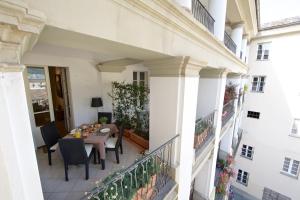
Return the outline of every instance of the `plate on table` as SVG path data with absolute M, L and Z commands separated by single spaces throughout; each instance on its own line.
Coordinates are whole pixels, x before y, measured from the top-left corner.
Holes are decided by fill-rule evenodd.
M 110 130 L 110 128 L 104 128 L 99 131 L 102 133 L 108 133 Z
M 73 135 L 76 133 L 76 129 L 72 129 L 74 130 L 70 130 L 72 131 L 68 134 Z

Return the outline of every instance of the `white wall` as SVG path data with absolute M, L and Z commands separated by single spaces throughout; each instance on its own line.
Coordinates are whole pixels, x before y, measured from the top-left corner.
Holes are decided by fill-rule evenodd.
M 197 113 L 196 118 L 199 119 L 200 117 L 204 117 L 213 112 L 216 108 L 216 97 L 218 90 L 218 81 L 220 81 L 216 78 L 202 78 L 200 77 L 199 81 L 198 92 L 197 109 Z
M 300 109 L 300 81 L 299 77 L 300 71 L 299 63 L 300 41 L 300 32 L 292 34 L 280 35 L 273 37 L 268 37 L 253 41 L 250 47 L 250 53 L 249 62 L 250 68 L 249 75 L 266 75 L 266 84 L 264 88 L 264 93 L 257 93 L 249 92 L 246 96 L 244 117 L 242 125 L 244 132 L 243 138 L 240 144 L 246 144 L 254 147 L 254 155 L 252 161 L 240 157 L 240 148 L 237 155 L 236 167 L 249 172 L 250 174 L 248 188 L 236 183 L 235 185 L 258 198 L 262 197 L 263 188 L 267 187 L 281 193 L 294 199 L 299 199 L 300 195 L 300 181 L 296 179 L 280 174 L 285 156 L 300 161 L 300 139 L 290 136 L 293 120 L 294 117 L 299 117 Z M 256 61 L 257 43 L 271 41 L 270 57 L 270 61 Z M 254 119 L 246 117 L 248 110 L 260 112 L 260 119 Z M 249 91 L 252 87 L 249 83 Z
M 112 82 L 117 81 L 117 82 L 121 82 L 132 83 L 133 77 L 133 71 L 144 71 L 148 72 L 148 76 L 150 76 L 150 73 L 147 67 L 146 67 L 142 64 L 136 64 L 132 65 L 125 66 L 125 70 L 119 73 L 106 72 L 102 72 L 100 73 L 101 79 L 101 96 L 103 99 L 103 109 L 101 110 L 108 112 L 112 112 L 112 100 L 110 96 L 109 95 L 112 91 Z

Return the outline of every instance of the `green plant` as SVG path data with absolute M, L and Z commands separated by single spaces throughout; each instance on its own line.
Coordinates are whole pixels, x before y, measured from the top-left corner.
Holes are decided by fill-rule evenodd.
M 231 82 L 227 85 L 226 86 L 224 98 L 224 105 L 228 103 L 230 101 L 236 98 L 237 98 L 236 87 L 236 85 L 233 85 Z
M 122 82 L 121 83 L 117 82 L 112 82 L 112 93 L 108 95 L 110 95 L 113 101 L 113 111 L 114 117 L 119 124 L 122 123 L 124 124 L 126 128 L 133 128 L 137 134 L 147 139 L 149 138 L 149 112 L 147 109 L 149 90 L 146 86 L 139 85 L 126 83 Z
M 200 118 L 200 120 L 199 118 L 196 122 L 195 131 L 195 135 L 199 135 L 203 133 L 209 126 L 209 125 L 208 123 L 204 121 Z
M 106 117 L 100 117 L 99 122 L 99 123 L 104 124 L 106 124 L 108 120 L 108 118 Z
M 249 87 L 248 86 L 246 83 L 244 86 L 244 90 L 243 88 L 244 92 L 247 92 Z
M 106 189 L 100 192 L 97 196 L 98 198 L 94 197 L 95 200 L 99 198 L 102 199 L 132 199 L 139 189 L 144 187 L 151 182 L 151 178 L 155 175 L 160 173 L 161 169 L 161 164 L 158 158 L 153 157 L 142 163 L 140 163 L 129 171 L 123 173 L 122 170 L 115 172 L 109 176 L 104 179 L 101 184 L 106 185 Z M 111 182 L 114 178 L 116 181 Z M 136 160 L 136 162 L 138 161 L 140 160 Z

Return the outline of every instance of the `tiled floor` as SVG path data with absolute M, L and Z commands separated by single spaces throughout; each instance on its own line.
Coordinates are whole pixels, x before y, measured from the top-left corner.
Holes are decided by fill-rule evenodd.
M 113 172 L 123 167 L 126 167 L 133 163 L 136 158 L 138 158 L 139 154 L 142 150 L 138 147 L 125 139 L 123 141 L 123 146 L 124 150 L 123 154 L 120 154 L 120 164 L 117 165 L 114 152 L 108 152 L 106 159 L 106 169 L 102 170 L 100 165 L 98 163 L 97 165 L 93 164 L 93 159 L 91 159 L 90 166 L 90 176 L 89 180 L 85 180 L 85 169 L 83 165 L 77 166 L 69 166 L 69 180 L 67 183 L 64 178 L 64 169 L 63 162 L 59 156 L 55 153 L 52 154 L 52 166 L 49 166 L 48 163 L 47 154 L 40 150 L 37 151 L 37 156 L 40 175 L 44 197 L 45 200 L 76 200 L 81 198 L 84 196 L 84 192 L 91 190 L 95 186 L 95 182 L 99 180 L 104 178 Z

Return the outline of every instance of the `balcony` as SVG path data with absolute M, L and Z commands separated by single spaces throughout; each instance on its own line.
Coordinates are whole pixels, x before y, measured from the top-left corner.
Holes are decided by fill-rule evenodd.
M 226 124 L 230 119 L 231 119 L 234 114 L 234 99 L 233 99 L 227 103 L 223 106 L 222 119 L 222 129 Z
M 215 21 L 214 19 L 203 5 L 200 1 L 201 0 L 192 0 L 192 13 L 195 19 L 196 19 L 200 22 L 213 34 L 214 32 L 214 25 Z
M 203 118 L 201 118 L 197 120 L 196 121 L 195 129 L 194 144 L 195 153 L 196 157 L 201 153 L 206 144 L 214 138 L 214 130 L 213 126 L 214 124 L 214 120 L 215 112 L 210 113 L 210 114 Z
M 236 49 L 237 47 L 235 43 L 229 35 L 225 32 L 224 33 L 224 42 L 225 46 L 235 54 L 236 54 Z
M 177 135 L 150 153 L 142 157 L 128 167 L 115 172 L 106 178 L 93 189 L 89 192 L 87 192 L 85 198 L 88 199 L 162 199 L 168 194 L 169 194 L 176 185 L 176 184 L 171 175 L 172 171 L 171 162 L 172 164 L 172 155 L 174 155 L 174 151 L 173 146 L 178 136 Z

